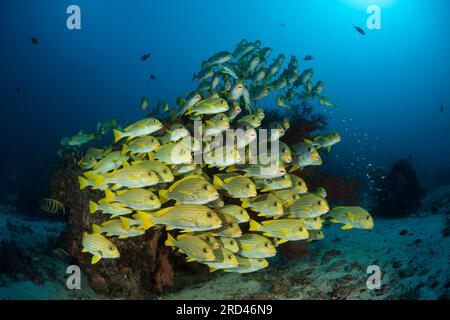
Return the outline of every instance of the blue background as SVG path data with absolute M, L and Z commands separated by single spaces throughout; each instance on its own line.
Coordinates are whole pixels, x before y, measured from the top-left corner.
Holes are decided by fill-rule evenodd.
M 268 1 L 254 0 L 200 1 L 110 1 L 30 1 L 0 1 L 0 112 L 2 144 L 2 164 L 10 174 L 32 170 L 43 170 L 56 155 L 61 137 L 76 134 L 81 128 L 94 132 L 97 122 L 116 118 L 125 123 L 139 119 L 144 115 L 139 106 L 140 97 L 147 95 L 153 104 L 157 98 L 174 102 L 177 97 L 193 89 L 192 74 L 198 71 L 201 61 L 216 52 L 234 49 L 237 42 L 243 38 L 262 41 L 263 45 L 274 48 L 274 53 L 296 54 L 300 59 L 302 69 L 312 65 L 315 71 L 314 80 L 325 80 L 327 94 L 339 107 L 331 113 L 330 129 L 340 131 L 345 140 L 333 150 L 340 164 L 348 169 L 352 161 L 362 168 L 368 164 L 389 165 L 392 160 L 409 155 L 413 156 L 423 179 L 428 178 L 438 168 L 450 162 L 449 124 L 450 120 L 450 27 L 450 2 L 443 0 L 390 0 L 378 1 L 336 0 Z M 382 30 L 367 31 L 367 36 L 362 36 L 353 29 L 353 25 L 365 26 L 367 4 L 378 4 L 382 10 Z M 69 31 L 66 27 L 66 8 L 71 4 L 80 5 L 82 30 Z M 316 59 L 306 64 L 301 58 L 309 53 Z M 146 51 L 152 54 L 145 64 L 139 59 Z M 38 45 L 33 45 L 30 40 L 33 35 L 39 39 Z M 157 80 L 148 82 L 149 74 L 156 74 Z M 438 112 L 442 102 L 445 108 L 443 113 Z M 19 95 L 15 90 L 17 86 L 23 90 Z

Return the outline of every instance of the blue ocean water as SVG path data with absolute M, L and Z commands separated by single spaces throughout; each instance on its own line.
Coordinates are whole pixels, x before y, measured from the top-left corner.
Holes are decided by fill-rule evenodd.
M 344 175 L 365 177 L 369 166 L 391 167 L 393 161 L 409 157 L 413 162 L 420 182 L 426 188 L 433 188 L 433 178 L 440 169 L 449 167 L 450 159 L 450 59 L 450 28 L 450 3 L 445 0 L 370 0 L 283 0 L 233 0 L 216 3 L 207 0 L 177 1 L 105 1 L 32 1 L 17 0 L 0 2 L 0 132 L 2 139 L 1 175 L 25 181 L 49 173 L 51 163 L 56 160 L 61 138 L 74 135 L 81 129 L 94 133 L 98 122 L 115 118 L 122 123 L 131 123 L 143 117 L 140 102 L 141 96 L 147 96 L 153 105 L 159 99 L 174 104 L 177 97 L 196 89 L 191 75 L 198 71 L 203 60 L 217 52 L 225 50 L 232 51 L 241 39 L 258 40 L 278 53 L 299 56 L 301 70 L 311 66 L 315 71 L 314 79 L 325 81 L 325 92 L 338 106 L 334 109 L 318 106 L 329 118 L 328 128 L 341 133 L 343 140 L 333 151 L 328 165 Z M 67 6 L 77 4 L 81 10 L 81 30 L 69 30 L 66 26 Z M 368 30 L 366 25 L 368 5 L 378 5 L 381 10 L 381 30 Z M 364 28 L 367 35 L 362 35 L 354 29 L 354 25 Z M 151 57 L 143 63 L 140 58 L 147 51 Z M 305 55 L 313 55 L 313 61 L 303 61 Z M 30 42 L 32 37 L 39 39 L 37 45 Z M 269 107 L 275 103 L 270 99 L 265 104 Z M 153 73 L 157 79 L 148 80 Z

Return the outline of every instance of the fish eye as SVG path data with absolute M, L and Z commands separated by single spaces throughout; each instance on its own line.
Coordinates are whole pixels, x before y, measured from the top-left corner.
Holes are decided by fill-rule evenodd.
M 163 173 L 167 174 L 169 172 L 165 169 L 164 168 Z
M 368 220 L 371 218 L 368 216 L 365 218 Z
M 155 199 L 155 197 L 154 196 L 150 196 L 150 199 L 154 201 Z
M 276 202 L 275 201 L 273 205 L 276 207 L 278 203 Z
M 313 149 L 309 148 L 306 150 L 310 151 Z
M 113 251 L 115 249 L 111 246 L 109 246 L 109 250 Z
M 207 216 L 208 218 L 212 218 L 212 214 L 209 212 L 208 211 Z
M 250 184 L 247 184 L 246 186 L 249 190 L 251 186 L 250 185 Z
M 268 243 L 265 243 L 265 247 L 269 247 Z
M 208 190 L 208 185 L 204 185 L 203 189 L 206 190 Z
M 232 222 L 228 222 L 228 226 L 231 227 L 233 226 L 233 223 Z
M 233 257 L 229 255 L 227 258 L 231 260 L 232 258 Z
M 299 231 L 303 232 L 303 228 L 301 227 L 300 226 Z
M 321 205 L 321 201 L 320 200 L 316 203 L 319 205 Z
M 231 245 L 233 245 L 233 241 L 232 240 L 228 243 Z
M 207 248 L 203 248 L 203 252 L 206 253 L 208 252 Z
M 263 259 L 258 259 L 258 262 L 263 262 Z

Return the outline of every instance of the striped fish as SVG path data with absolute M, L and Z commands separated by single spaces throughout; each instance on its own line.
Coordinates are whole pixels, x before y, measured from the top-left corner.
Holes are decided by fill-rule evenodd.
M 40 207 L 43 211 L 54 214 L 65 214 L 65 209 L 64 205 L 60 202 L 54 199 L 49 198 L 45 198 L 40 201 Z

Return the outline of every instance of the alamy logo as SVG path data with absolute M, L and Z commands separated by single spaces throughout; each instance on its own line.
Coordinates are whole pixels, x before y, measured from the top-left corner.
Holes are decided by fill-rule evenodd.
M 69 274 L 69 275 L 66 281 L 66 287 L 70 290 L 75 290 L 73 289 L 80 290 L 81 288 L 81 271 L 78 265 L 71 265 L 67 267 L 66 273 Z
M 371 265 L 367 267 L 367 271 L 365 271 L 369 274 L 371 274 L 367 280 L 366 283 L 367 288 L 370 290 L 380 289 L 381 287 L 381 270 L 379 266 L 377 265 Z
M 80 30 L 81 28 L 81 11 L 79 6 L 75 5 L 71 5 L 67 7 L 66 13 L 71 15 L 67 16 L 66 25 L 69 30 Z
M 366 24 L 368 29 L 371 30 L 380 30 L 381 28 L 381 10 L 379 6 L 375 5 L 371 5 L 367 8 L 366 12 L 370 15 L 367 19 Z

